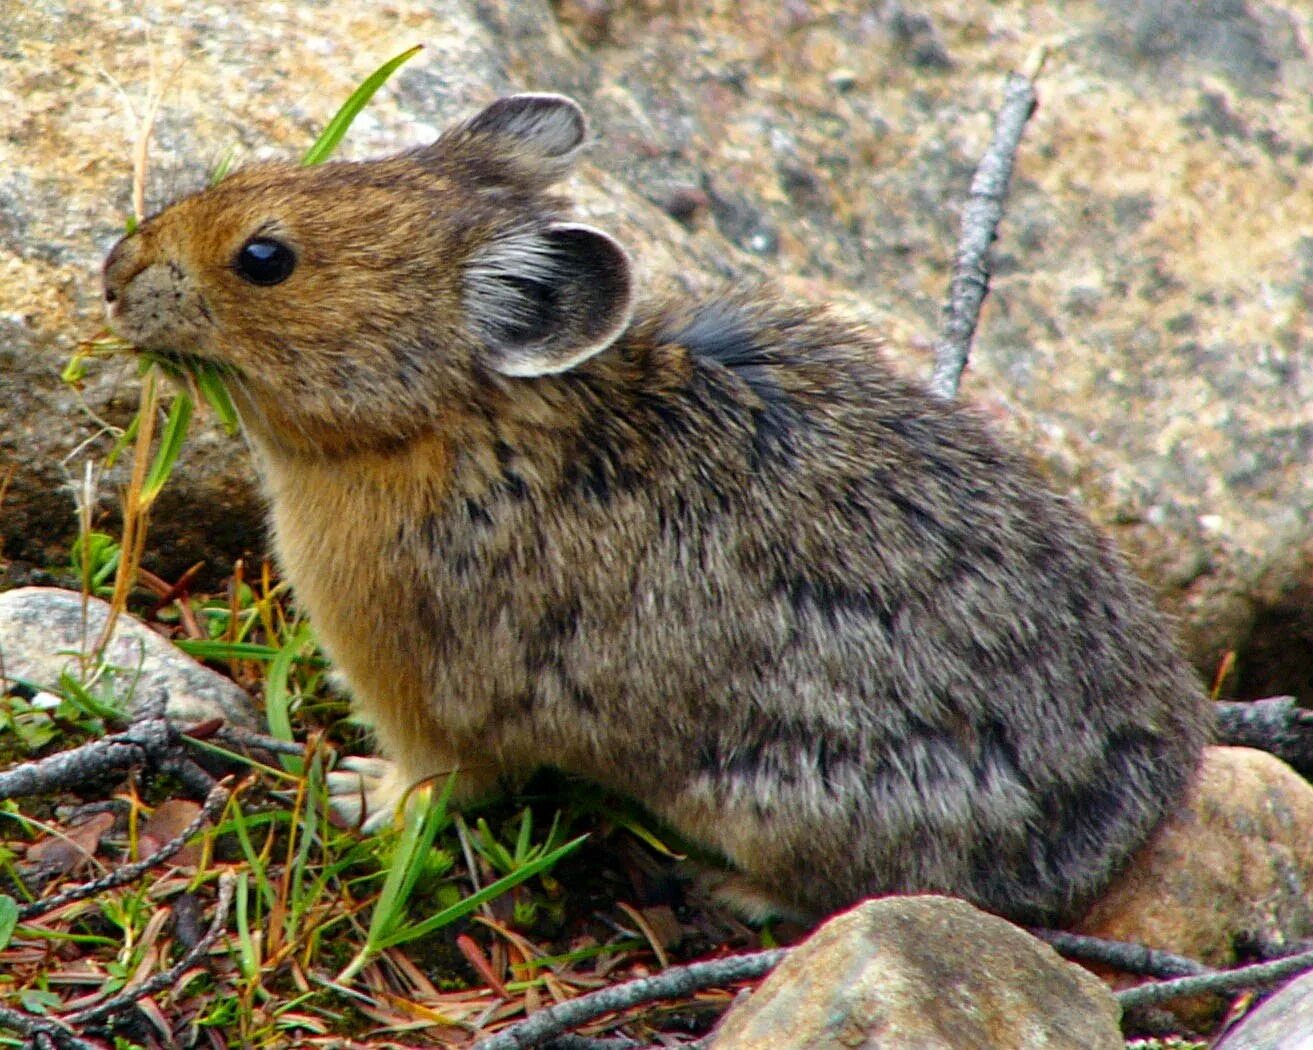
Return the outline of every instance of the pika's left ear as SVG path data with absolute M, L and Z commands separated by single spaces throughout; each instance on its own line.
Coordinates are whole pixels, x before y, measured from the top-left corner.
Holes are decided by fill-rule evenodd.
M 500 98 L 472 117 L 448 130 L 434 143 L 412 154 L 422 163 L 463 155 L 481 165 L 480 178 L 486 181 L 502 181 L 509 174 L 532 185 L 545 187 L 561 179 L 574 164 L 587 138 L 587 121 L 579 105 L 567 96 L 545 93 L 526 93 Z
M 510 234 L 495 241 L 472 260 L 465 274 L 466 309 L 474 333 L 484 346 L 484 364 L 505 376 L 532 377 L 564 372 L 609 346 L 627 327 L 633 307 L 633 283 L 630 262 L 625 250 L 607 234 L 584 224 L 558 224 L 535 232 Z

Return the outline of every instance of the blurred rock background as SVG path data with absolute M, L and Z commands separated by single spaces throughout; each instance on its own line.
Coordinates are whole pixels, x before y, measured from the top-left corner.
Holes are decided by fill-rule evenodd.
M 137 404 L 132 364 L 94 365 L 80 394 L 58 380 L 74 342 L 102 327 L 98 264 L 130 213 L 131 148 L 152 80 L 167 84 L 152 137 L 149 206 L 198 187 L 228 149 L 241 161 L 298 156 L 357 82 L 386 58 L 417 41 L 428 46 L 364 112 L 344 144 L 344 157 L 376 155 L 428 141 L 449 121 L 510 90 L 556 90 L 576 96 L 592 116 L 595 146 L 572 186 L 583 216 L 623 238 L 648 282 L 704 287 L 726 278 L 767 279 L 783 294 L 833 301 L 876 326 L 906 369 L 927 375 L 968 181 L 987 139 L 1006 73 L 1045 52 L 1039 110 L 1027 130 L 995 258 L 995 276 L 962 394 L 1034 450 L 1060 489 L 1078 494 L 1156 588 L 1206 678 L 1231 649 L 1240 657 L 1227 695 L 1313 694 L 1313 113 L 1313 10 L 1302 0 L 1073 0 L 1067 3 L 603 0 L 241 4 L 0 1 L 0 482 L 0 562 L 14 583 L 64 561 L 76 525 L 70 482 L 108 447 L 99 418 L 123 425 Z M 198 432 L 154 518 L 146 565 L 169 576 L 202 556 L 217 579 L 242 552 L 263 552 L 259 499 L 242 446 L 214 429 Z M 98 518 L 112 527 L 120 472 L 99 484 Z

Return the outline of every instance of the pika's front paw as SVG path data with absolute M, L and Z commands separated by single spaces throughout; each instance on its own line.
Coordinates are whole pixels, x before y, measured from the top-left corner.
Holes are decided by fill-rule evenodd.
M 393 819 L 402 801 L 405 785 L 401 783 L 399 771 L 394 763 L 379 758 L 351 756 L 340 761 L 337 769 L 327 775 L 330 808 L 337 823 L 371 833 L 379 831 Z

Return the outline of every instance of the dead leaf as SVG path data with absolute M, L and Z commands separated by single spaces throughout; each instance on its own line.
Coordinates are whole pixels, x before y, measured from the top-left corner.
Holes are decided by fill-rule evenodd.
M 53 877 L 68 875 L 91 861 L 94 857 L 104 836 L 115 824 L 115 816 L 108 812 L 100 812 L 66 829 L 60 834 L 53 834 L 29 846 L 26 855 L 28 862 L 39 866 L 46 873 Z
M 170 799 L 157 806 L 142 827 L 139 837 L 139 855 L 144 858 L 156 852 L 166 844 L 179 837 L 197 816 L 202 808 L 197 804 L 188 800 Z M 171 858 L 171 863 L 180 866 L 195 866 L 201 861 L 202 850 L 199 842 L 185 846 Z

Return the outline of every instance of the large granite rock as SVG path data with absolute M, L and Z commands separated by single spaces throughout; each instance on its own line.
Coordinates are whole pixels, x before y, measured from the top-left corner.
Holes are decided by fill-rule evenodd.
M 298 1 L 258 10 L 163 2 L 129 15 L 117 4 L 0 3 L 0 474 L 16 467 L 0 522 L 6 556 L 39 563 L 61 557 L 75 520 L 64 481 L 105 439 L 66 459 L 98 426 L 56 376 L 74 340 L 100 327 L 98 264 L 129 211 L 131 106 L 144 110 L 149 69 L 168 82 L 155 131 L 149 202 L 195 187 L 229 146 L 243 159 L 296 156 L 362 75 L 415 40 L 430 46 L 364 114 L 345 146 L 346 155 L 374 154 L 425 141 L 450 118 L 512 88 L 554 89 L 577 95 L 595 120 L 594 164 L 575 181 L 587 217 L 624 237 L 650 284 L 664 276 L 694 287 L 731 274 L 769 273 L 789 293 L 836 300 L 879 325 L 909 369 L 926 372 L 969 174 L 986 140 L 1005 73 L 1047 47 L 1039 111 L 1024 142 L 974 362 L 963 393 L 1032 442 L 1062 488 L 1079 492 L 1182 619 L 1187 645 L 1205 671 L 1229 648 L 1241 652 L 1238 692 L 1313 692 L 1313 402 L 1309 363 L 1313 334 L 1313 195 L 1301 191 L 1312 156 L 1313 16 L 1303 0 L 1082 0 L 1057 7 L 1025 3 L 767 2 L 728 5 L 616 4 L 612 0 L 396 2 L 380 7 Z M 263 546 L 247 465 L 230 440 L 209 432 L 194 444 L 157 514 L 149 561 L 167 573 L 203 554 L 221 572 L 232 553 Z M 96 415 L 121 424 L 136 401 L 131 368 L 95 369 L 83 394 Z M 102 485 L 104 511 L 118 482 Z
M 1245 953 L 1282 951 L 1313 939 L 1313 787 L 1284 763 L 1266 752 L 1240 747 L 1209 747 L 1189 795 L 1075 927 L 1077 931 L 1099 937 L 1132 942 L 1182 955 L 1216 968 L 1229 968 L 1245 960 Z M 1214 997 L 1175 1001 L 1167 1005 L 1194 1029 L 1205 1030 L 1213 1026 L 1228 1000 Z M 1121 988 L 1138 982 L 1132 978 L 1109 974 Z

